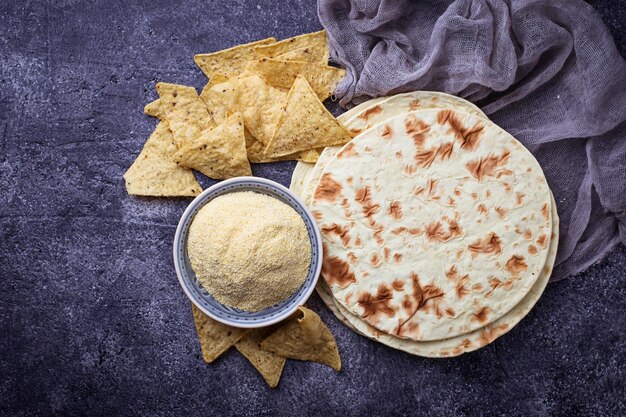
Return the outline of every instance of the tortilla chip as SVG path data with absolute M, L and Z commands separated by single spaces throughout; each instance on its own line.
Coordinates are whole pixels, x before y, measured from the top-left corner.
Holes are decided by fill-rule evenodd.
M 218 94 L 211 90 L 212 85 L 209 82 L 203 89 L 200 95 L 200 97 L 204 102 L 207 107 L 209 113 L 213 119 L 218 125 L 224 122 L 231 114 L 228 110 L 226 106 L 222 101 Z
M 292 359 L 318 362 L 329 366 L 338 371 L 341 369 L 341 361 L 335 340 L 331 332 L 316 313 L 302 306 L 298 312 L 276 331 L 263 341 L 260 346 L 263 350 Z
M 305 151 L 299 152 L 297 160 L 299 161 L 307 163 L 316 163 L 320 155 L 323 150 L 323 148 L 320 149 L 322 150 L 312 149 Z
M 250 330 L 244 337 L 235 344 L 235 348 L 256 368 L 270 387 L 274 388 L 278 385 L 286 360 L 285 358 L 260 349 L 260 344 L 272 330 L 266 328 Z
M 131 195 L 168 197 L 181 196 L 197 196 L 203 190 L 190 170 L 179 166 L 171 160 L 177 149 L 173 137 L 166 123 L 161 121 L 146 142 L 140 154 L 124 175 L 127 193 Z
M 209 114 L 206 106 L 203 101 L 199 98 L 195 88 L 186 86 L 159 82 L 156 86 L 161 102 L 161 114 L 168 124 L 174 136 L 175 141 L 179 149 L 200 136 L 201 132 L 216 125 Z
M 196 169 L 208 177 L 216 179 L 226 179 L 238 176 L 252 175 L 246 152 L 243 121 L 240 113 L 235 113 L 224 122 L 215 128 L 206 130 L 197 138 L 180 149 L 174 156 L 174 161 L 186 167 Z
M 320 64 L 327 65 L 329 60 L 329 50 L 326 44 L 321 43 L 312 46 L 294 50 L 272 57 L 279 60 L 287 60 L 302 61 Z
M 311 48 L 320 44 L 324 49 L 328 49 L 326 31 L 321 31 L 300 35 L 270 44 L 256 46 L 254 49 L 254 53 L 258 58 L 269 57 L 276 57 L 283 54 L 309 47 Z
M 265 58 L 251 61 L 247 64 L 246 69 L 259 75 L 271 86 L 289 91 L 293 84 L 296 76 L 301 75 L 307 80 L 321 101 L 323 101 L 331 96 L 339 82 L 345 77 L 345 70 L 338 68 L 325 65 L 313 64 L 307 62 L 282 60 Z
M 266 156 L 264 153 L 265 145 L 255 139 L 246 129 L 246 148 L 248 159 L 251 163 L 268 163 L 281 161 L 294 160 L 310 163 L 315 163 L 323 150 L 323 148 L 304 151 L 297 153 L 274 158 Z
M 285 92 L 270 86 L 258 74 L 245 77 L 239 77 L 217 85 L 211 88 L 231 112 L 242 112 L 245 126 L 255 138 L 265 145 L 269 142 L 272 136 L 281 110 L 287 97 Z
M 236 343 L 246 334 L 247 330 L 233 327 L 226 325 L 214 320 L 206 315 L 192 303 L 192 308 L 195 325 L 200 342 L 202 354 L 206 363 L 211 363 Z
M 281 113 L 274 135 L 265 150 L 266 156 L 275 157 L 320 147 L 342 145 L 346 143 L 352 139 L 350 133 L 334 118 L 317 97 L 304 77 L 298 76 L 288 94 L 286 106 Z
M 145 105 L 144 109 L 144 113 L 147 115 L 158 118 L 160 119 L 161 117 L 160 110 L 161 112 L 161 104 L 160 99 L 157 99 Z
M 210 80 L 213 76 L 221 75 L 227 79 L 238 75 L 243 69 L 247 61 L 254 58 L 254 48 L 265 45 L 271 44 L 276 42 L 275 38 L 271 37 L 266 39 L 235 46 L 231 48 L 207 54 L 198 54 L 194 56 L 194 61 Z

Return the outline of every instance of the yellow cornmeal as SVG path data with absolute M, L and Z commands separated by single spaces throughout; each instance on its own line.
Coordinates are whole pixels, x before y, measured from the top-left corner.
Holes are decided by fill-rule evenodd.
M 202 286 L 222 304 L 252 312 L 260 311 L 286 299 L 302 286 L 308 273 L 311 260 L 311 248 L 305 223 L 294 209 L 274 198 L 263 194 L 248 191 L 231 193 L 217 197 L 199 210 L 190 226 L 188 240 L 188 252 L 192 267 Z

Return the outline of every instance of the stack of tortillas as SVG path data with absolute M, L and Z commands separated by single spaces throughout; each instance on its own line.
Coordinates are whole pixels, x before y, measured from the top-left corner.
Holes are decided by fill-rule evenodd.
M 323 277 L 317 289 L 322 299 L 339 319 L 353 330 L 387 345 L 416 355 L 434 357 L 456 356 L 483 347 L 511 329 L 530 311 L 541 295 L 549 279 L 555 259 L 558 240 L 558 220 L 555 203 L 541 168 L 530 152 L 508 133 L 493 123 L 474 105 L 457 97 L 435 92 L 414 92 L 368 101 L 340 116 L 339 121 L 357 136 L 345 146 L 326 148 L 315 165 L 298 163 L 290 186 L 310 208 L 322 232 L 324 251 Z

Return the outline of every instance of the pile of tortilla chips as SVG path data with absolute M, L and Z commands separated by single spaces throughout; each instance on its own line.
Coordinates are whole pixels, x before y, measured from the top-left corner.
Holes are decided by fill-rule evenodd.
M 196 306 L 192 305 L 193 314 L 204 360 L 209 364 L 233 346 L 257 369 L 269 386 L 273 388 L 277 386 L 287 358 L 292 359 L 318 362 L 329 366 L 338 371 L 342 368 L 336 342 L 330 331 L 316 313 L 304 307 L 299 307 L 298 311 L 290 318 L 276 325 L 265 328 L 247 330 L 228 326 L 212 319 L 200 311 Z
M 345 145 L 351 138 L 350 134 L 328 111 L 321 102 L 330 97 L 339 82 L 345 75 L 345 70 L 328 65 L 329 54 L 325 30 L 278 41 L 270 38 L 211 53 L 195 55 L 194 61 L 210 80 L 199 95 L 194 87 L 159 82 L 156 87 L 160 99 L 145 105 L 144 112 L 159 119 L 159 123 L 136 160 L 124 175 L 128 194 L 152 196 L 196 196 L 202 191 L 191 170 L 196 170 L 214 179 L 222 179 L 251 174 L 250 163 L 261 163 L 285 160 L 296 160 L 314 163 L 325 146 Z

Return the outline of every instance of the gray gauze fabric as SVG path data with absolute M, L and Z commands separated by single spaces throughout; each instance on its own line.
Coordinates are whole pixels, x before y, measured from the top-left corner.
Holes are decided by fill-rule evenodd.
M 556 199 L 561 222 L 557 264 L 552 279 L 557 280 L 581 271 L 600 259 L 619 242 L 626 242 L 626 65 L 601 19 L 590 6 L 580 0 L 520 0 L 515 2 L 488 0 L 428 1 L 391 0 L 318 0 L 318 10 L 321 21 L 327 32 L 333 59 L 347 69 L 347 76 L 335 92 L 342 105 L 356 104 L 369 98 L 414 90 L 433 90 L 458 95 L 478 104 L 493 121 L 511 133 L 533 152 L 542 166 Z

